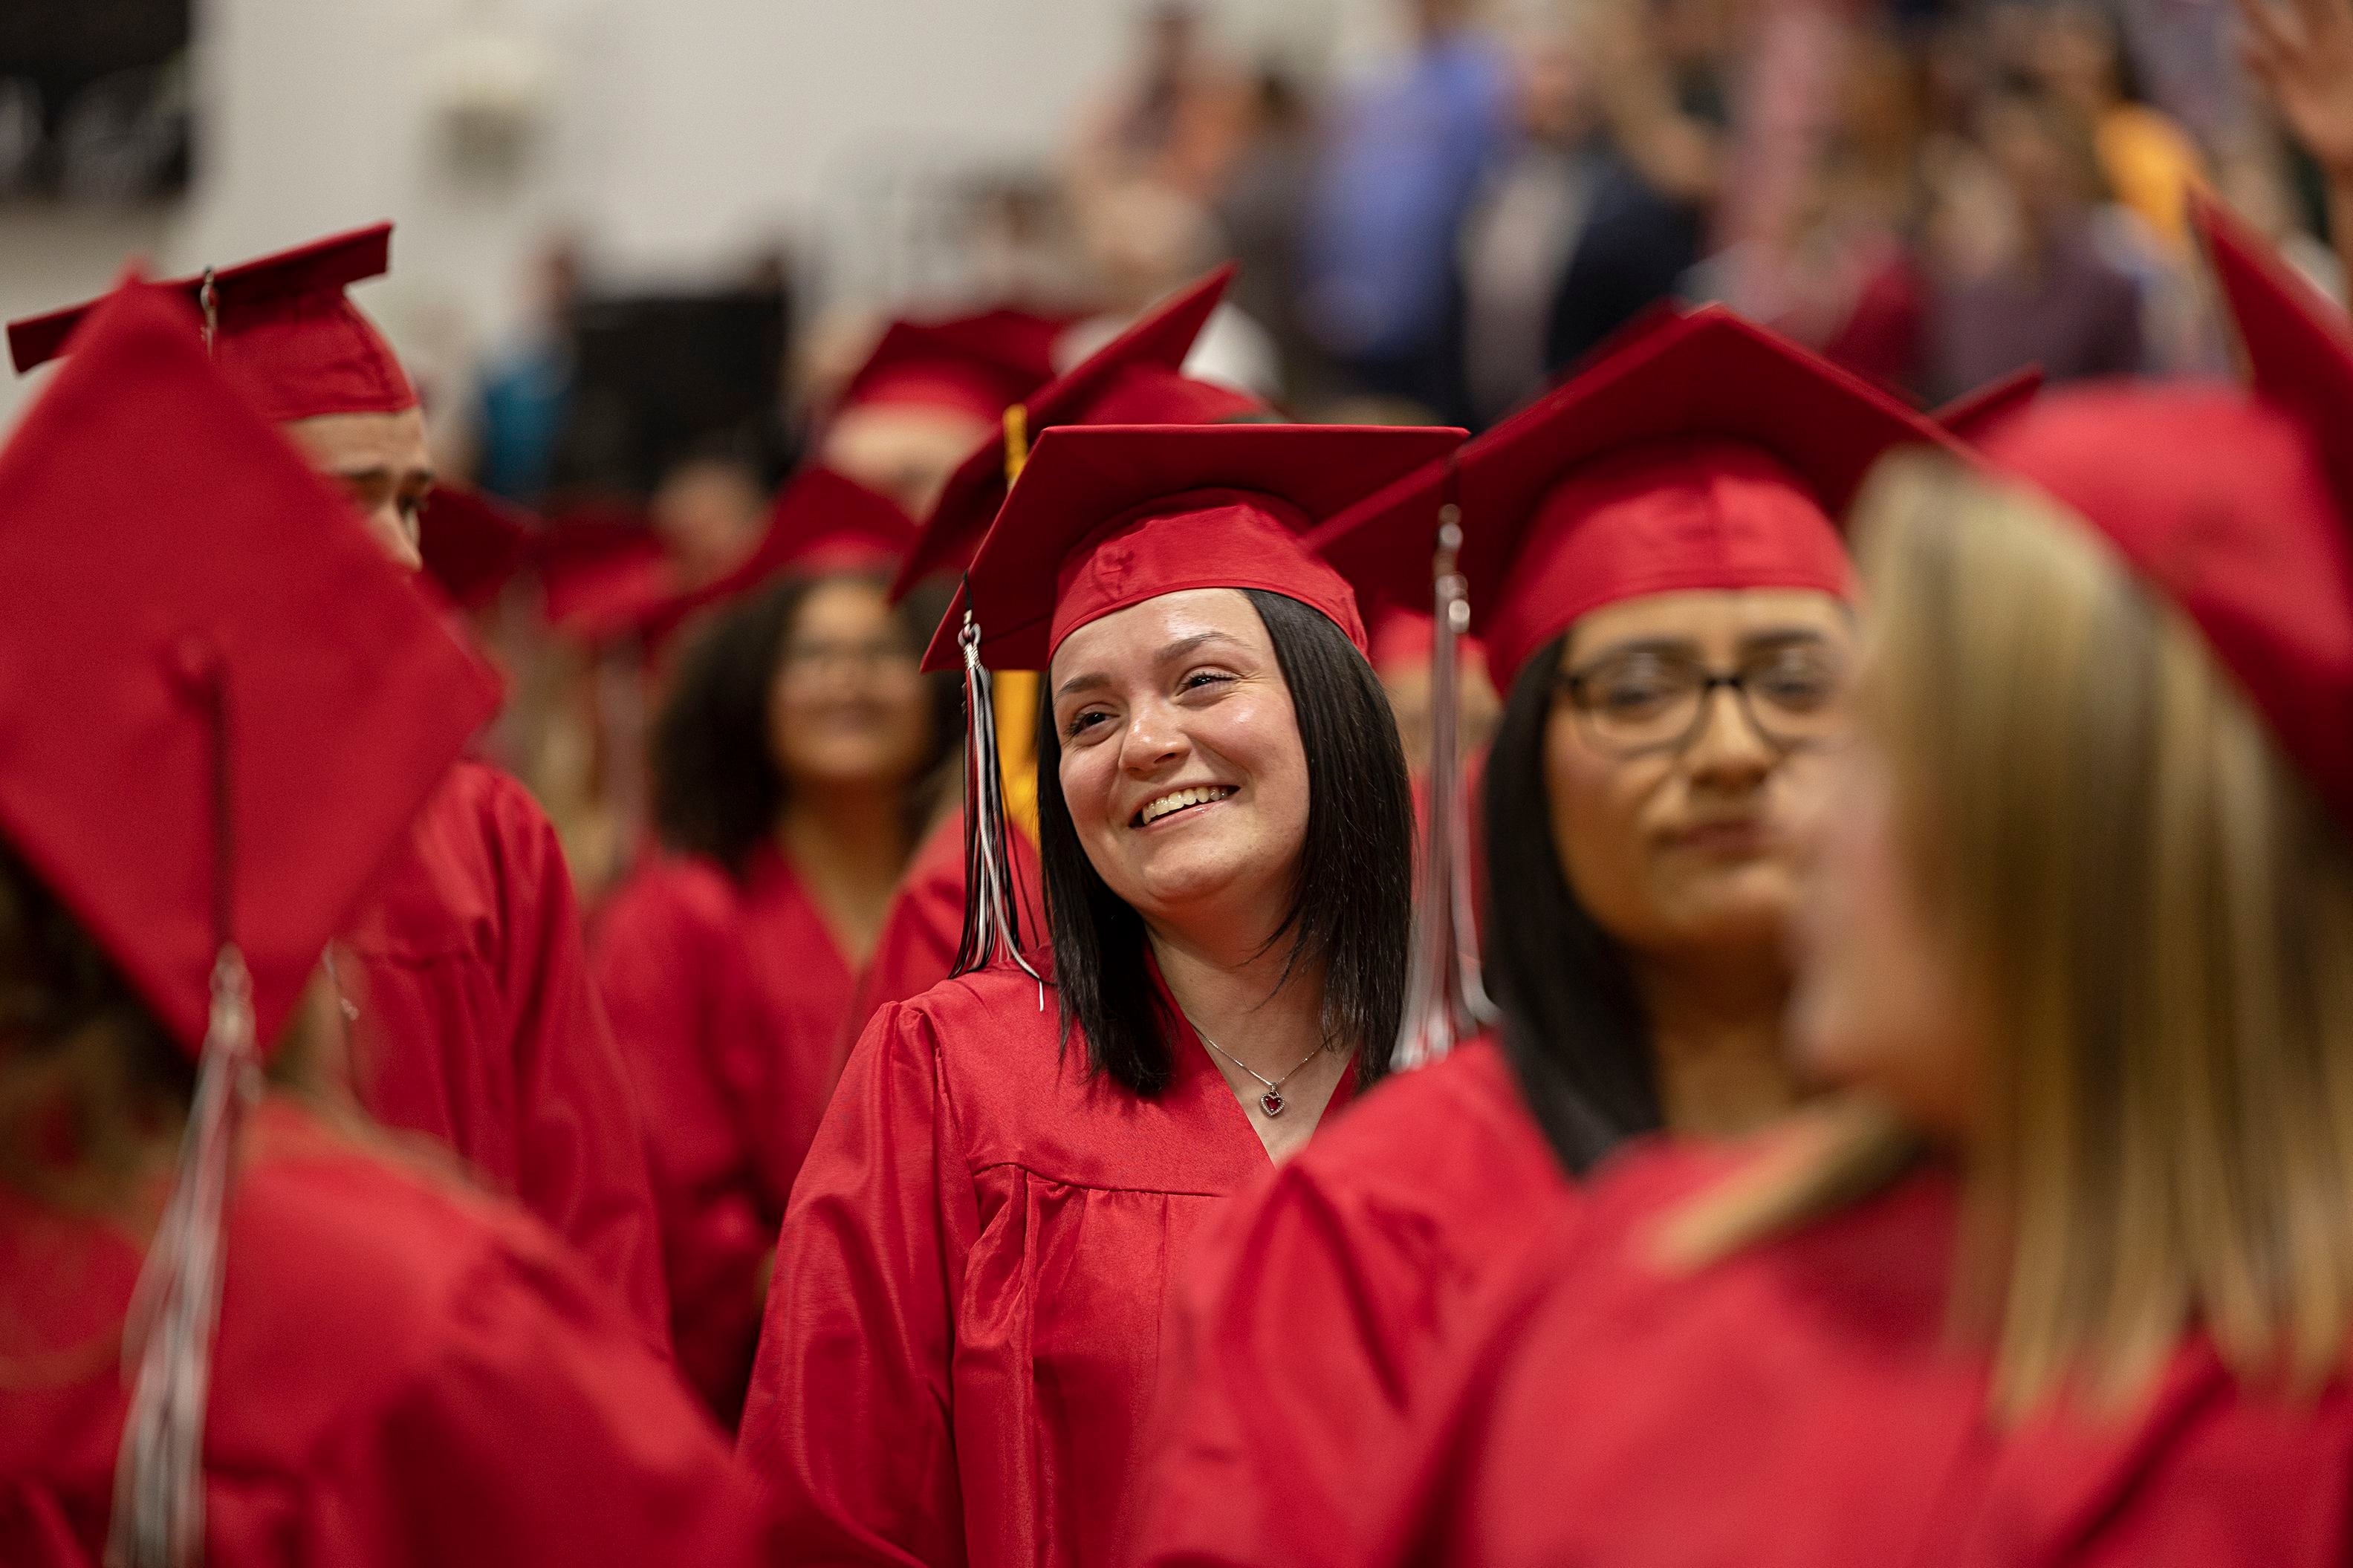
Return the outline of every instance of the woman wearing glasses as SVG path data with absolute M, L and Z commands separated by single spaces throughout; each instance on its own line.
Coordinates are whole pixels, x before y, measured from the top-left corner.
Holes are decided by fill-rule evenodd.
M 1189 1281 L 1187 1375 L 1156 1472 L 1142 1555 L 1153 1563 L 1347 1562 L 1363 1555 L 1365 1464 L 1402 1439 L 1414 1387 L 1460 1303 L 1624 1139 L 1663 1130 L 1713 1140 L 1745 1133 L 1790 1107 L 1796 1093 L 1781 1044 L 1799 826 L 1823 803 L 1826 752 L 1842 734 L 1855 637 L 1848 557 L 1834 521 L 1876 456 L 1908 443 L 1945 444 L 1941 431 L 1794 346 L 1713 309 L 1662 324 L 1462 450 L 1458 464 L 1335 522 L 1318 541 L 1350 576 L 1426 595 L 1433 517 L 1449 493 L 1460 503 L 1471 611 L 1507 701 L 1484 774 L 1486 980 L 1504 1010 L 1501 1028 L 1380 1090 L 1226 1218 Z
M 921 675 L 918 656 L 939 599 L 892 611 L 883 586 L 913 529 L 893 503 L 824 469 L 810 469 L 783 492 L 760 553 L 711 598 L 738 594 L 685 656 L 653 734 L 654 819 L 667 854 L 642 866 L 599 916 L 591 942 L 599 984 L 639 1091 L 663 1237 L 674 1342 L 681 1370 L 724 1424 L 733 1426 L 749 1377 L 769 1266 L 786 1201 L 839 1072 L 843 1020 L 893 889 L 934 807 L 944 761 L 957 731 L 954 682 Z

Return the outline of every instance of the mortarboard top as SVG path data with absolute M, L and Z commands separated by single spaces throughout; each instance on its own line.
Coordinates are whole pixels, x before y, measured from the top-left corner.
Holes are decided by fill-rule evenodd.
M 953 473 L 892 586 L 894 600 L 932 573 L 965 565 L 1003 504 L 1010 478 L 1027 458 L 1026 446 L 1047 428 L 1067 425 L 1207 424 L 1263 411 L 1263 405 L 1245 393 L 1181 375 L 1181 367 L 1235 273 L 1229 264 L 1155 306 L 1117 336 L 1061 375 L 1006 408 L 999 426 Z
M 2032 403 L 2047 380 L 2042 366 L 2036 363 L 1985 384 L 1932 410 L 1928 416 L 1956 438 L 1974 443 L 2001 422 Z
M 1457 457 L 1398 481 L 1317 531 L 1312 543 L 1379 604 L 1428 605 L 1440 506 L 1451 499 L 1460 506 L 1463 540 L 1458 564 L 1467 582 L 1472 631 L 1482 639 L 1500 686 L 1506 688 L 1528 658 L 1587 612 L 1623 598 L 1688 589 L 1778 586 L 1849 593 L 1852 569 L 1836 523 L 1877 458 L 1892 447 L 1916 443 L 1960 450 L 1938 426 L 1851 374 L 1716 306 L 1647 320 L 1614 351 L 1466 447 Z
M 1067 324 L 1021 310 L 1001 308 L 974 315 L 927 322 L 902 320 L 892 322 L 871 354 L 848 382 L 836 402 L 836 412 L 880 405 L 940 406 L 969 413 L 994 425 L 1006 407 L 1029 395 L 1052 375 L 1052 344 Z
M 2242 342 L 2253 397 L 2233 389 L 2177 385 L 2068 388 L 2049 395 L 1989 438 L 1987 456 L 2000 468 L 2037 484 L 2103 533 L 2138 575 L 2185 612 L 2340 820 L 2353 826 L 2353 344 L 2342 315 L 2272 258 L 2268 246 L 2209 201 L 2192 208 Z
M 1061 426 L 1045 431 L 972 563 L 965 583 L 926 655 L 926 668 L 955 668 L 963 606 L 969 605 L 982 633 L 981 659 L 994 668 L 1042 669 L 1070 631 L 1121 609 L 1171 592 L 1212 587 L 1263 589 L 1296 599 L 1327 615 L 1363 649 L 1366 641 L 1353 588 L 1342 575 L 1310 552 L 1303 538 L 1314 526 L 1377 489 L 1453 450 L 1465 433 L 1451 428 L 1228 424 L 1224 426 Z
M 269 422 L 280 423 L 328 414 L 396 412 L 416 405 L 417 398 L 389 344 L 343 292 L 347 286 L 387 270 L 391 225 L 385 222 L 217 270 L 210 276 L 214 317 L 211 354 L 219 371 Z M 9 323 L 11 354 L 20 374 L 67 352 L 90 303 Z M 200 274 L 160 285 L 181 295 L 201 314 L 206 278 Z
M 496 701 L 495 681 L 448 633 L 428 596 L 382 554 L 355 517 L 208 364 L 183 300 L 134 282 L 94 305 L 69 359 L 0 453 L 0 832 L 83 924 L 191 1056 L 205 1042 L 222 911 L 249 969 L 258 1039 L 274 1040 L 332 933 L 341 928 L 391 845 Z M 227 785 L 228 871 L 224 889 L 216 841 L 216 766 Z
M 823 466 L 811 466 L 786 481 L 773 503 L 766 529 L 752 554 L 733 569 L 708 584 L 679 595 L 649 614 L 640 630 L 650 644 L 667 640 L 688 618 L 707 608 L 749 595 L 784 575 L 842 573 L 888 574 L 898 564 L 915 531 L 915 525 L 894 501 Z
M 429 491 L 419 517 L 419 548 L 425 572 L 451 601 L 462 608 L 474 609 L 489 604 L 528 562 L 542 531 L 536 520 L 522 510 L 482 491 L 439 483 Z

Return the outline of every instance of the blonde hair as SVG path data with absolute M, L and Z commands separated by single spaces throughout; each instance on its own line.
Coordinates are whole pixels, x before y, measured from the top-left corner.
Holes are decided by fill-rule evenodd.
M 2342 1364 L 2353 1307 L 2353 847 L 2187 619 L 2139 584 L 2090 531 L 2043 499 L 1966 475 L 1939 458 L 1891 462 L 1865 493 L 1858 526 L 1878 640 L 1861 700 L 1862 723 L 1891 762 L 1908 856 L 1988 1015 L 1955 1305 L 1957 1326 L 1992 1347 L 1994 1406 L 2015 1416 L 2068 1393 L 2113 1407 L 2141 1395 L 2185 1333 L 2203 1330 L 2240 1377 L 2310 1391 Z M 1679 1222 L 1686 1258 L 1723 1251 L 1852 1195 L 1854 1171 L 1884 1172 L 1900 1138 L 1884 1117 L 1862 1115 L 1799 1166 L 1705 1198 Z

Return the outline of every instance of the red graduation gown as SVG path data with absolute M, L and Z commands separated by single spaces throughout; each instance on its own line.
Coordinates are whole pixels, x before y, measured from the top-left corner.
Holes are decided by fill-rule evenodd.
M 915 1000 L 882 1007 L 856 1047 L 791 1198 L 739 1450 L 772 1490 L 797 1548 L 826 1563 L 973 1564 L 976 1568 L 1092 1568 L 1114 1561 L 1132 1523 L 1144 1429 L 1173 1333 L 1167 1296 L 1187 1247 L 1226 1196 L 1270 1169 L 1264 1150 L 1236 1098 L 1189 1028 L 1176 1041 L 1173 1083 L 1153 1100 L 1088 1074 L 1082 1040 L 1060 1050 L 1057 1002 L 1018 971 L 1003 967 L 943 983 Z
M 702 858 L 649 860 L 617 891 L 596 921 L 591 940 L 598 983 L 644 1109 L 648 1154 L 659 1215 L 673 1335 L 681 1369 L 728 1426 L 740 1413 L 761 1318 L 765 1268 L 793 1184 L 839 1071 L 842 1029 L 853 989 L 853 972 L 786 860 L 765 847 L 753 856 L 741 881 Z
M 529 1217 L 359 1148 L 279 1100 L 257 1119 L 229 1212 L 225 1287 L 205 1437 L 207 1568 L 404 1565 L 746 1564 L 773 1558 L 754 1491 L 701 1410 L 579 1261 Z M 9 1290 L 0 1335 L 0 1561 L 14 1568 L 92 1568 L 100 1561 L 127 1393 L 119 1370 L 121 1327 L 140 1261 L 138 1247 L 112 1229 L 0 1195 L 0 1279 L 44 1287 Z
M 958 811 L 939 824 L 920 847 L 891 904 L 849 1018 L 847 1041 L 855 1041 L 869 1018 L 887 1003 L 914 998 L 949 976 L 961 942 L 965 892 L 962 814 Z M 1017 827 L 1010 829 L 1008 857 L 1020 905 L 1019 916 L 1024 939 L 1033 957 L 1048 946 L 1037 847 Z
M 521 784 L 479 762 L 459 762 L 427 803 L 341 945 L 361 971 L 337 976 L 358 1010 L 353 1070 L 359 1102 L 383 1124 L 427 1134 L 456 1151 L 492 1186 L 511 1194 L 580 1251 L 658 1345 L 669 1342 L 657 1228 L 638 1120 L 626 1075 L 587 972 L 573 887 L 552 826 Z
M 2304 1405 L 2237 1385 L 2201 1339 L 2178 1350 L 2151 1397 L 2120 1416 L 2053 1409 L 2010 1427 L 1989 1417 L 1985 1357 L 1952 1348 L 1945 1325 L 1958 1203 L 1949 1177 L 1924 1171 L 1854 1207 L 1683 1279 L 1662 1276 L 1645 1249 L 1660 1215 L 1727 1165 L 1726 1156 L 1676 1152 L 1633 1159 L 1599 1184 L 1559 1247 L 1533 1249 L 1525 1278 L 1491 1299 L 1496 1310 L 1431 1400 L 1437 1441 L 1405 1484 L 1374 1488 L 1408 1500 L 1403 1527 L 1373 1561 L 1761 1568 L 1902 1564 L 2314 1568 L 2345 1563 L 2353 1545 L 2353 1398 L 2341 1380 Z
M 1574 1202 L 1575 1192 L 1530 1113 L 1500 1049 L 1484 1038 L 1466 1043 L 1440 1062 L 1385 1082 L 1211 1227 L 1180 1288 L 1180 1370 L 1171 1377 L 1170 1414 L 1148 1474 L 1137 1557 L 1154 1564 L 1356 1563 L 1367 1551 L 1363 1489 L 1367 1472 L 1409 1440 L 1409 1411 L 1472 1296 Z

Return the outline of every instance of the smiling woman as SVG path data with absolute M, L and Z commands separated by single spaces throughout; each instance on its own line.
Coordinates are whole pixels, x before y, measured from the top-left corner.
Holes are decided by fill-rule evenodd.
M 1308 1051 L 1370 1047 L 1354 1059 L 1357 1090 L 1381 1077 L 1401 1000 L 1407 867 L 1397 849 L 1396 825 L 1409 808 L 1402 762 L 1376 676 L 1335 623 L 1295 600 L 1267 590 L 1196 590 L 1160 597 L 1073 634 L 1056 668 L 1125 659 L 1136 700 L 1174 692 L 1161 756 L 1139 759 L 1120 731 L 1121 706 L 1109 674 L 1087 672 L 1042 690 L 1039 729 L 1040 846 L 1061 998 L 1097 1069 L 1145 1094 L 1165 1088 L 1172 1068 L 1149 974 L 1158 953 L 1146 932 L 1171 934 L 1197 924 L 1237 933 L 1282 957 L 1282 981 L 1299 976 L 1303 994 L 1321 994 Z M 1258 1095 L 1237 1084 L 1270 1123 L 1296 1100 L 1271 1082 Z M 1147 645 L 1162 631 L 1176 634 L 1155 649 Z
M 1349 584 L 1300 542 L 1315 522 L 1452 447 L 1459 431 L 1253 426 L 1051 428 L 1042 437 L 967 576 L 967 608 L 934 640 L 935 666 L 969 621 L 990 667 L 1044 670 L 1039 725 L 1040 839 L 1058 999 L 1009 963 L 981 968 L 878 1013 L 851 1057 L 787 1211 L 741 1445 L 812 1553 L 830 1562 L 1066 1565 L 1116 1562 L 1132 1528 L 1140 1435 L 1163 1376 L 1166 1303 L 1190 1239 L 1222 1201 L 1306 1140 L 1328 1110 L 1382 1071 L 1399 1018 L 1409 914 L 1411 816 L 1405 767 Z

